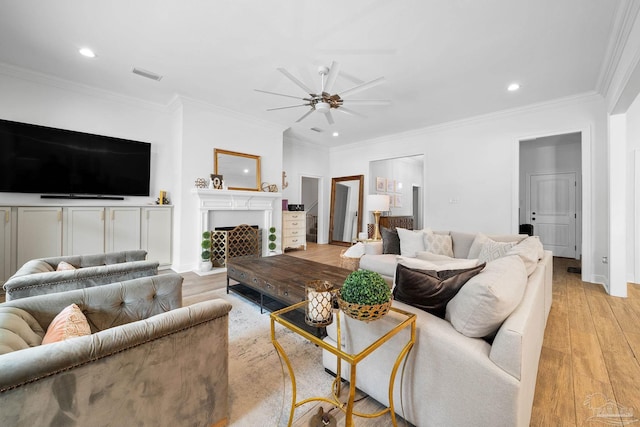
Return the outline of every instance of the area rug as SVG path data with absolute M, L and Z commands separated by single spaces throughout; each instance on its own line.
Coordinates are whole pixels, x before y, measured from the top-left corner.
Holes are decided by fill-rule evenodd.
M 229 314 L 229 371 L 230 393 L 230 426 L 243 427 L 286 426 L 288 421 L 291 399 L 291 382 L 285 365 L 284 372 L 279 358 L 271 341 L 270 332 L 270 320 L 268 312 L 261 314 L 258 306 L 233 293 L 227 294 L 225 288 L 214 292 L 215 296 L 224 299 L 232 304 L 233 308 Z M 321 349 L 280 325 L 276 324 L 276 334 L 278 341 L 286 351 L 293 366 L 297 384 L 297 401 L 312 396 L 326 396 L 330 393 L 333 377 L 326 373 L 322 365 Z M 294 419 L 298 419 L 311 409 L 314 404 L 307 404 L 297 409 Z

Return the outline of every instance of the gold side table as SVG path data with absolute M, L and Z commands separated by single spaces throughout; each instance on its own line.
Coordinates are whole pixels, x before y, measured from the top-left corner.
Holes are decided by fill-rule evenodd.
M 381 416 L 389 412 L 392 419 L 393 426 L 397 426 L 393 398 L 393 389 L 398 369 L 415 343 L 416 333 L 416 315 L 393 307 L 389 310 L 400 314 L 405 317 L 395 326 L 361 351 L 353 354 L 342 351 L 341 342 L 342 333 L 340 324 L 341 312 L 334 316 L 337 322 L 337 337 L 338 341 L 335 347 L 312 334 L 302 329 L 283 317 L 283 314 L 299 309 L 303 309 L 307 301 L 303 301 L 270 314 L 271 328 L 271 338 L 274 346 L 285 362 L 288 369 L 292 384 L 292 399 L 288 426 L 292 425 L 295 409 L 300 406 L 313 401 L 320 401 L 328 403 L 342 410 L 346 415 L 346 427 L 353 427 L 353 416 L 372 418 Z M 291 364 L 283 348 L 277 341 L 275 327 L 276 322 L 300 335 L 319 347 L 328 351 L 337 356 L 337 370 L 335 379 L 332 386 L 332 398 L 322 397 L 312 397 L 297 401 L 295 375 Z M 356 365 L 361 361 L 402 330 L 411 327 L 411 337 L 397 356 L 389 381 L 389 407 L 378 412 L 369 415 L 353 411 L 356 385 Z M 342 360 L 350 365 L 349 394 L 347 402 L 341 402 L 339 398 L 341 387 L 341 364 Z

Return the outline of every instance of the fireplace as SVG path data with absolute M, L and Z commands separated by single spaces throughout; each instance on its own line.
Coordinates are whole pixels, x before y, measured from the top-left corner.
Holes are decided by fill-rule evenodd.
M 260 257 L 262 245 L 262 231 L 257 225 L 251 226 L 244 224 L 234 227 L 217 227 L 211 233 L 211 260 L 214 267 L 226 267 L 228 260 L 232 258 L 245 257 Z
M 279 230 L 280 216 L 281 193 L 251 191 L 227 190 L 192 189 L 191 193 L 197 197 L 199 221 L 198 233 L 200 237 L 203 231 L 214 231 L 219 227 L 233 227 L 243 224 L 255 225 L 261 230 L 266 230 L 275 225 Z M 260 239 L 260 249 L 261 256 L 268 256 L 268 239 Z

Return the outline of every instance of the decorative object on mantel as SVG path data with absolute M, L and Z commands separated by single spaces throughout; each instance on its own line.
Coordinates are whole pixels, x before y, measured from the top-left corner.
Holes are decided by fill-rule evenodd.
M 379 226 L 380 215 L 382 211 L 389 211 L 390 200 L 388 195 L 383 195 L 376 194 L 372 195 L 367 195 L 367 206 L 368 210 L 373 212 L 375 221 L 375 225 L 374 229 L 373 240 L 381 240 L 381 236 Z
M 288 181 L 287 183 L 286 178 L 287 176 L 285 171 L 283 171 L 282 174 L 282 188 L 283 190 L 287 188 L 288 186 Z
M 311 326 L 319 327 L 323 327 L 332 323 L 333 319 L 333 284 L 325 280 L 315 280 L 307 282 L 305 289 L 307 303 L 305 307 L 305 323 Z
M 208 231 L 204 231 L 202 234 L 201 250 L 202 248 L 201 256 L 200 271 L 204 272 L 212 270 L 211 253 L 211 233 Z
M 197 178 L 195 181 L 195 187 L 198 188 L 203 188 L 201 189 L 207 188 L 207 182 L 205 178 Z
M 170 200 L 166 197 L 167 193 L 165 190 L 160 190 L 159 195 L 160 196 L 156 199 L 155 204 L 160 205 L 168 205 L 170 204 Z
M 223 175 L 212 174 L 210 175 L 211 181 L 210 180 L 211 185 L 211 189 L 223 189 L 224 182 L 223 179 Z
M 261 184 L 261 188 L 263 192 L 278 192 L 278 188 L 276 184 L 270 184 L 266 182 L 264 182 Z
M 355 319 L 367 321 L 377 320 L 387 314 L 391 305 L 391 291 L 388 285 L 384 279 L 379 273 L 368 270 L 357 270 L 348 275 L 342 287 L 337 293 L 337 299 L 339 307 L 346 315 Z

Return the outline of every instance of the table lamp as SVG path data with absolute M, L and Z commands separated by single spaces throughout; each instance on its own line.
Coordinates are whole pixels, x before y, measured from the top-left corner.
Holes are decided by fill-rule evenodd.
M 390 202 L 389 201 L 389 195 L 379 195 L 367 195 L 367 206 L 368 210 L 373 212 L 375 223 L 374 231 L 373 236 L 373 240 L 381 240 L 381 236 L 379 228 L 379 222 L 380 216 L 382 211 L 388 211 Z

